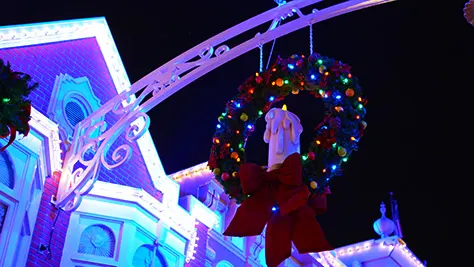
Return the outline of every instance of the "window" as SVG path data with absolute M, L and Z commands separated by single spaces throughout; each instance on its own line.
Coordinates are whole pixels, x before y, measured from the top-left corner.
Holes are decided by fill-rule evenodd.
M 223 260 L 224 261 L 220 261 L 216 266 L 217 267 L 234 267 L 230 262 Z
M 4 152 L 5 153 L 0 153 L 0 183 L 1 183 L 11 189 L 13 189 L 14 188 L 15 180 L 13 167 L 12 162 L 8 153 Z
M 141 246 L 137 248 L 133 257 L 132 266 L 135 267 L 146 267 L 150 266 L 161 267 L 167 267 L 166 261 L 159 251 L 158 250 L 156 246 L 146 244 Z M 154 256 L 153 258 L 153 254 L 155 254 Z
M 113 231 L 108 227 L 102 224 L 96 224 L 87 227 L 83 232 L 80 239 L 78 251 L 79 253 L 88 254 L 105 257 L 111 258 L 114 254 L 115 244 L 115 237 Z
M 147 209 L 153 206 L 143 205 L 143 199 L 150 198 L 159 203 L 155 198 L 137 193 L 143 190 L 99 181 L 95 185 L 95 189 L 82 199 L 82 204 L 74 211 L 70 215 L 60 266 L 107 266 L 150 267 L 153 260 L 155 263 L 154 267 L 182 267 L 185 261 L 186 239 L 154 216 L 150 216 L 152 210 Z M 157 240 L 158 246 L 153 246 Z
M 13 189 L 15 184 L 15 179 L 14 175 L 13 164 L 8 153 L 6 152 L 1 153 L 0 151 L 0 183 L 10 189 Z M 2 229 L 7 215 L 8 209 L 8 205 L 0 200 L 0 234 L 2 233 Z
M 33 141 L 33 139 L 39 140 L 35 132 L 31 132 L 28 136 L 19 141 L 15 141 L 5 152 L 0 153 L 0 247 L 5 248 L 0 251 L 0 266 L 25 266 L 27 257 L 23 257 L 28 254 L 33 230 L 36 222 L 37 214 L 41 197 L 42 183 L 42 174 L 41 169 L 45 168 L 42 164 L 42 155 L 36 154 L 36 151 L 42 151 L 41 146 L 43 145 L 41 141 Z M 27 148 L 24 144 L 28 144 Z
M 14 195 L 15 179 L 14 166 L 9 153 L 5 151 L 0 153 L 0 193 L 2 193 L 5 195 Z M 2 233 L 4 228 L 7 228 L 6 224 L 8 224 L 10 220 L 7 221 L 7 217 L 11 217 L 8 213 L 13 203 L 8 198 L 2 199 L 0 194 L 0 236 Z
M 99 99 L 94 94 L 90 83 L 87 77 L 74 78 L 67 74 L 61 74 L 56 77 L 55 83 L 51 97 L 52 101 L 50 101 L 47 111 L 49 118 L 60 125 L 61 132 L 60 130 L 61 139 L 71 141 L 74 131 L 76 125 L 83 120 L 94 111 L 98 109 L 101 105 Z
M 7 212 L 8 210 L 8 206 L 5 204 L 1 202 L 0 203 L 0 234 L 2 233 L 2 229 L 4 221 L 5 221 Z
M 79 103 L 75 101 L 69 101 L 65 106 L 65 110 L 67 119 L 69 123 L 72 127 L 75 127 L 80 121 L 84 120 L 86 116 L 86 112 L 84 107 L 81 107 L 80 103 Z

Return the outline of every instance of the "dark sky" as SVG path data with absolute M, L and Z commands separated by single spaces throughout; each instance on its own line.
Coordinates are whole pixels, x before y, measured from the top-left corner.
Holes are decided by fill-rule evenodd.
M 360 143 L 360 150 L 353 154 L 345 169 L 344 176 L 334 179 L 328 212 L 319 218 L 330 242 L 336 247 L 377 237 L 372 228 L 373 221 L 380 217 L 379 204 L 389 199 L 389 192 L 393 191 L 399 203 L 404 238 L 410 248 L 423 260 L 427 260 L 431 266 L 438 266 L 442 252 L 438 235 L 441 228 L 440 207 L 436 204 L 445 193 L 435 192 L 435 185 L 440 178 L 448 185 L 450 177 L 440 175 L 446 168 L 441 150 L 446 146 L 446 138 L 449 146 L 458 142 L 454 136 L 438 134 L 441 129 L 449 127 L 448 103 L 454 96 L 453 83 L 443 83 L 456 73 L 455 81 L 463 83 L 472 76 L 473 67 L 465 62 L 473 62 L 474 40 L 474 28 L 464 20 L 462 12 L 465 1 L 448 0 L 441 7 L 427 1 L 399 1 L 342 16 L 314 25 L 314 48 L 320 54 L 338 59 L 353 66 L 352 73 L 359 78 L 365 94 L 369 99 L 366 134 Z M 0 25 L 4 25 L 102 16 L 106 17 L 132 83 L 169 60 L 228 28 L 275 6 L 273 0 L 142 1 L 103 1 L 84 0 L 80 1 L 27 1 L 2 3 Z M 258 69 L 258 50 L 254 50 L 206 75 L 150 111 L 152 122 L 150 129 L 167 173 L 171 173 L 207 160 L 218 115 L 223 112 L 225 102 L 237 93 L 237 86 Z M 323 116 L 315 111 L 321 110 L 321 103 L 302 97 L 286 101 L 290 109 L 301 117 L 306 130 L 302 137 L 302 152 L 306 150 L 305 144 L 313 137 L 311 130 Z M 276 40 L 272 63 L 276 55 L 287 57 L 293 54 L 308 54 L 308 29 L 306 28 Z M 250 139 L 247 151 L 251 160 L 262 164 L 266 163 L 266 147 L 259 131 Z M 266 61 L 270 45 L 264 47 Z

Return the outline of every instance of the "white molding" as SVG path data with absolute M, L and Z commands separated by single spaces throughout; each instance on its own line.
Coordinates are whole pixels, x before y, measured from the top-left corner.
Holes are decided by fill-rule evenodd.
M 192 218 L 196 218 L 207 227 L 211 229 L 219 222 L 218 215 L 216 214 L 210 209 L 200 201 L 192 195 L 189 195 L 181 198 L 181 203 L 184 207 L 190 213 Z
M 103 216 L 116 216 L 117 210 L 111 207 L 118 203 L 127 203 L 134 207 L 130 210 L 126 209 L 120 210 L 121 218 L 131 220 L 135 220 L 137 215 L 133 210 L 138 209 L 146 211 L 143 216 L 147 216 L 162 220 L 166 224 L 170 226 L 175 231 L 184 237 L 189 240 L 192 234 L 195 230 L 195 222 L 192 217 L 187 211 L 180 207 L 171 207 L 162 203 L 142 189 L 115 184 L 97 181 L 91 191 L 83 198 L 90 200 L 84 202 L 78 207 L 77 211 L 86 211 L 93 210 L 94 207 L 91 200 L 102 201 L 107 200 L 108 204 L 103 205 L 110 205 L 111 209 L 103 209 Z
M 32 107 L 31 112 L 31 119 L 29 123 L 31 128 L 30 133 L 26 136 L 18 135 L 15 141 L 9 149 L 13 149 L 19 153 L 27 157 L 27 160 L 22 160 L 23 168 L 15 169 L 15 179 L 24 178 L 18 181 L 14 192 L 18 199 L 10 198 L 15 201 L 16 210 L 12 210 L 15 214 L 15 222 L 10 235 L 4 234 L 0 241 L 4 236 L 9 240 L 8 245 L 4 248 L 6 253 L 1 261 L 8 266 L 15 256 L 15 249 L 20 245 L 18 252 L 22 255 L 29 251 L 33 232 L 36 222 L 44 186 L 46 176 L 50 175 L 55 171 L 60 170 L 62 164 L 59 143 L 58 126 L 52 122 Z M 20 241 L 21 230 L 25 222 L 30 229 L 30 235 L 26 235 Z M 26 257 L 16 259 L 16 264 L 26 264 Z M 37 168 L 39 173 L 39 177 L 36 181 L 35 172 Z M 32 190 L 40 191 L 41 193 L 30 194 Z
M 380 259 L 383 259 L 389 257 L 402 266 L 410 266 L 423 267 L 423 264 L 412 251 L 408 249 L 405 242 L 397 236 L 392 236 L 384 238 L 368 240 L 361 242 L 338 248 L 334 250 L 337 254 L 337 258 L 344 263 L 349 264 L 356 260 L 361 263 L 369 262 L 373 263 Z
M 60 125 L 62 131 L 65 135 L 62 139 L 71 142 L 74 131 L 75 125 L 72 125 L 69 120 L 66 113 L 66 105 L 70 102 L 76 102 L 84 112 L 84 118 L 85 118 L 94 111 L 100 108 L 101 104 L 99 99 L 95 96 L 92 87 L 88 78 L 85 76 L 75 78 L 66 73 L 66 74 L 59 73 L 56 77 L 47 111 L 47 116 Z
M 223 236 L 215 230 L 211 230 L 209 233 L 209 238 L 211 238 L 225 248 L 230 252 L 231 252 L 237 257 L 245 263 L 246 262 L 246 258 L 243 251 L 238 248 L 229 240 L 225 240 Z M 215 249 L 217 248 L 212 248 Z
M 33 107 L 31 107 L 31 119 L 29 123 L 31 129 L 29 135 L 25 136 L 21 135 L 17 135 L 15 141 L 30 149 L 37 146 L 33 144 L 40 142 L 39 150 L 33 152 L 39 155 L 44 154 L 44 157 L 46 169 L 42 170 L 44 175 L 51 176 L 56 171 L 60 171 L 62 168 L 62 164 L 60 144 L 58 125 L 38 111 Z M 42 182 L 44 185 L 44 177 L 42 177 Z M 36 133 L 42 136 L 34 136 Z M 44 138 L 46 140 L 40 140 Z
M 80 206 L 72 212 L 66 237 L 61 263 L 68 266 L 73 263 L 84 262 L 90 264 L 108 264 L 112 266 L 125 266 L 133 257 L 136 248 L 145 244 L 152 244 L 157 239 L 160 245 L 159 249 L 168 261 L 170 256 L 176 263 L 176 267 L 180 266 L 184 263 L 186 243 L 195 232 L 194 221 L 190 215 L 182 209 L 184 213 L 176 212 L 178 209 L 170 209 L 143 190 L 115 184 L 98 181 L 89 194 L 85 195 Z M 122 225 L 121 231 L 115 230 L 117 249 L 113 258 L 106 258 L 77 253 L 77 245 L 84 226 L 91 225 L 86 220 L 96 220 L 96 223 L 109 222 L 108 226 L 113 223 Z M 137 234 L 142 235 L 147 241 L 136 239 Z M 173 228 L 173 225 L 181 225 Z
M 46 163 L 47 169 L 43 171 L 46 176 L 50 176 L 56 171 L 60 171 L 62 168 L 62 162 L 61 155 L 60 142 L 58 124 L 53 122 L 33 107 L 31 109 L 31 119 L 29 123 L 31 128 L 37 131 L 49 140 L 43 144 Z M 28 139 L 28 135 L 27 137 L 16 137 L 20 142 L 24 142 Z
M 109 28 L 104 17 L 95 18 L 81 19 L 18 25 L 0 27 L 0 49 L 7 48 L 74 40 L 92 37 L 96 39 L 103 55 L 118 94 L 129 89 L 131 85 Z M 137 140 L 137 144 L 143 157 L 146 166 L 155 188 L 165 193 L 163 201 L 177 204 L 179 192 L 174 184 L 169 182 L 163 167 L 154 143 L 148 130 L 141 138 Z M 61 170 L 54 165 L 54 169 Z M 131 100 L 135 100 L 134 95 Z M 175 196 L 171 194 L 178 194 Z

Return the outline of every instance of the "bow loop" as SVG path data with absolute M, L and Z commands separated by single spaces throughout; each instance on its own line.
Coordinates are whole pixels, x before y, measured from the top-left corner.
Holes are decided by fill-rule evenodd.
M 274 170 L 270 172 L 278 177 L 278 180 L 281 184 L 291 186 L 297 186 L 301 184 L 302 180 L 302 168 L 301 161 L 299 153 L 293 153 L 286 158 L 279 169 Z
M 310 194 L 308 189 L 302 182 L 302 166 L 299 153 L 293 153 L 286 158 L 279 169 L 272 171 L 277 177 L 280 184 L 276 196 L 276 200 L 280 208 L 280 214 L 285 215 L 300 208 L 301 207 L 306 205 Z
M 265 178 L 266 171 L 264 170 L 259 166 L 255 164 L 251 163 L 245 163 L 240 166 L 240 179 L 242 187 L 243 193 L 247 195 L 251 194 L 257 190 L 261 185 L 262 183 Z

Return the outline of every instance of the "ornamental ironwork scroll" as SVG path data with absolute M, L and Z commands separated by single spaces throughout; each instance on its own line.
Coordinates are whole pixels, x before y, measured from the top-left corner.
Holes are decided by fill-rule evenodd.
M 390 2 L 396 0 L 353 0 L 330 6 L 321 10 L 314 9 L 306 15 L 301 10 L 323 1 L 321 0 L 296 0 L 272 9 L 237 25 L 196 46 L 153 71 L 132 85 L 130 89 L 114 97 L 76 126 L 71 146 L 65 156 L 58 193 L 52 201 L 56 206 L 67 211 L 75 210 L 80 203 L 81 197 L 89 192 L 97 179 L 98 172 L 101 166 L 107 169 L 113 169 L 125 163 L 132 156 L 132 149 L 131 144 L 143 135 L 148 129 L 150 122 L 147 112 L 184 87 L 207 73 L 232 60 L 266 43 L 302 28 L 341 15 L 362 9 Z M 233 38 L 269 22 L 269 27 L 264 33 L 258 33 L 253 37 L 231 48 L 223 43 Z M 120 118 L 109 127 L 104 119 L 108 113 L 116 115 Z M 126 142 L 113 149 L 112 154 L 108 156 L 111 149 L 121 135 L 125 136 Z

